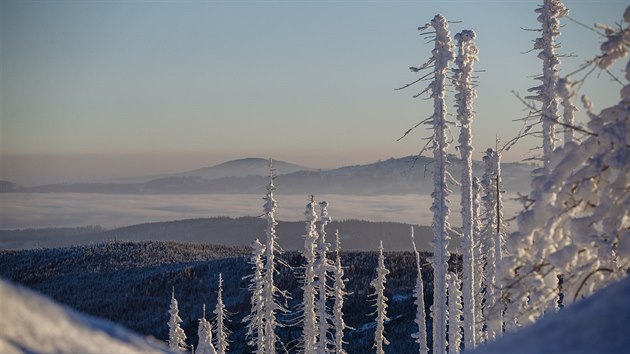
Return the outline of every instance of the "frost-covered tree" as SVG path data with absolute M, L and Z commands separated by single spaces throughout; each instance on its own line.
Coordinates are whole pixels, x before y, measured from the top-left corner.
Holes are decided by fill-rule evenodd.
M 450 272 L 449 275 L 449 288 L 448 292 L 449 298 L 449 322 L 448 326 L 449 330 L 448 339 L 448 354 L 456 354 L 460 353 L 461 343 L 462 339 L 461 326 L 462 323 L 461 318 L 463 313 L 462 310 L 462 293 L 460 289 L 460 285 L 461 283 L 456 273 Z
M 540 50 L 538 56 L 543 62 L 543 66 L 542 75 L 538 76 L 536 79 L 541 81 L 541 85 L 530 88 L 529 91 L 536 94 L 527 97 L 541 102 L 540 120 L 542 125 L 543 147 L 543 174 L 548 174 L 550 171 L 550 158 L 556 145 L 555 128 L 559 120 L 558 108 L 559 98 L 557 85 L 558 79 L 558 71 L 557 66 L 561 63 L 555 50 L 561 46 L 557 42 L 557 38 L 560 34 L 560 24 L 559 19 L 568 15 L 568 11 L 561 0 L 543 0 L 543 5 L 534 11 L 539 14 L 537 19 L 541 24 L 541 37 L 537 38 L 534 43 L 534 50 Z
M 417 271 L 416 284 L 413 292 L 414 302 L 416 309 L 416 315 L 414 321 L 418 327 L 418 332 L 412 333 L 412 337 L 419 346 L 419 354 L 428 354 L 426 319 L 424 300 L 424 295 L 422 273 L 422 266 L 420 256 L 415 243 L 414 233 L 414 229 L 412 225 L 411 230 L 411 240 L 416 260 Z
M 217 330 L 216 349 L 218 354 L 224 354 L 227 352 L 229 345 L 228 339 L 229 335 L 229 330 L 225 327 L 226 313 L 225 306 L 222 299 L 223 285 L 222 275 L 223 274 L 219 273 L 219 277 L 217 297 L 217 303 L 214 311 L 213 312 L 216 316 L 216 332 Z
M 264 328 L 264 347 L 266 353 L 275 353 L 278 340 L 276 332 L 276 328 L 280 325 L 276 318 L 276 314 L 279 310 L 283 312 L 287 310 L 278 302 L 278 297 L 286 295 L 275 285 L 274 276 L 276 272 L 276 254 L 280 251 L 277 243 L 275 213 L 278 204 L 274 198 L 275 187 L 272 161 L 270 158 L 269 163 L 269 169 L 270 173 L 266 196 L 263 198 L 265 202 L 263 211 L 267 222 L 266 231 L 266 240 L 264 260 L 263 287 L 263 307 L 262 320 Z
M 434 249 L 434 254 L 430 259 L 434 272 L 434 301 L 431 307 L 431 316 L 433 320 L 433 353 L 446 353 L 447 299 L 447 263 L 450 255 L 447 249 L 449 238 L 448 232 L 450 228 L 448 221 L 449 212 L 448 197 L 449 190 L 447 182 L 455 182 L 447 170 L 448 129 L 446 97 L 446 84 L 449 62 L 454 59 L 454 50 L 451 40 L 447 21 L 443 16 L 438 14 L 427 24 L 418 29 L 422 31 L 432 28 L 435 34 L 434 45 L 431 58 L 421 66 L 409 68 L 414 72 L 419 72 L 433 67 L 433 72 L 426 74 L 415 81 L 399 88 L 403 89 L 423 80 L 431 80 L 428 86 L 414 97 L 418 97 L 429 91 L 433 102 L 433 114 L 405 132 L 404 137 L 417 127 L 423 124 L 431 125 L 433 133 L 421 152 L 430 147 L 433 151 L 434 163 L 433 179 L 434 189 L 432 194 L 433 200 L 431 210 L 434 216 L 432 226 L 434 237 L 431 243 Z
M 316 347 L 318 353 L 326 353 L 332 344 L 328 338 L 329 324 L 332 320 L 331 316 L 328 311 L 326 305 L 330 292 L 327 282 L 329 273 L 335 269 L 332 263 L 327 257 L 329 246 L 326 241 L 326 226 L 331 220 L 327 209 L 329 204 L 325 201 L 318 203 L 321 209 L 319 234 L 317 240 L 317 259 L 315 260 L 314 269 L 316 279 L 314 286 L 317 293 L 316 309 L 317 315 L 318 339 Z
M 317 290 L 315 287 L 315 266 L 316 256 L 315 249 L 318 236 L 316 225 L 317 217 L 316 204 L 312 195 L 305 211 L 306 223 L 304 242 L 303 256 L 306 261 L 304 268 L 303 298 L 302 303 L 303 316 L 302 345 L 305 354 L 316 353 L 318 329 L 317 317 L 315 305 Z
M 186 339 L 186 335 L 184 331 L 181 327 L 182 320 L 179 316 L 178 303 L 174 295 L 174 289 L 173 287 L 171 301 L 169 311 L 170 316 L 168 324 L 169 328 L 169 340 L 168 342 L 170 350 L 175 352 L 178 351 L 187 351 Z
M 348 328 L 343 318 L 343 310 L 344 298 L 348 295 L 345 290 L 345 284 L 346 280 L 344 275 L 344 271 L 342 267 L 340 254 L 341 248 L 340 239 L 338 230 L 335 231 L 335 264 L 333 273 L 333 293 L 334 297 L 333 314 L 332 319 L 335 331 L 334 342 L 334 353 L 339 354 L 345 354 L 343 347 L 344 342 L 343 338 L 344 336 L 343 331 Z
M 374 293 L 371 295 L 376 297 L 375 307 L 376 321 L 376 325 L 374 343 L 374 348 L 376 348 L 376 354 L 384 354 L 384 346 L 389 345 L 389 341 L 385 338 L 384 323 L 390 319 L 387 316 L 387 298 L 384 293 L 385 289 L 386 277 L 390 272 L 385 267 L 382 241 L 380 241 L 379 250 L 378 263 L 376 271 L 377 273 L 376 277 L 370 284 L 374 289 Z
M 243 318 L 243 322 L 247 323 L 247 330 L 246 334 L 249 339 L 248 344 L 256 348 L 254 353 L 259 354 L 263 354 L 265 341 L 264 338 L 264 330 L 263 315 L 264 311 L 263 290 L 263 276 L 264 268 L 263 257 L 265 253 L 265 246 L 260 243 L 257 238 L 251 245 L 252 253 L 250 260 L 253 270 L 248 289 L 251 293 L 251 299 L 250 301 L 251 309 L 249 314 Z
M 630 163 L 630 85 L 626 84 L 621 90 L 621 99 L 618 104 L 604 109 L 598 114 L 593 113 L 591 104 L 586 105 L 590 118 L 588 125 L 591 134 L 580 142 L 572 142 L 556 150 L 552 156 L 552 168 L 549 175 L 536 177 L 532 183 L 533 189 L 526 199 L 526 210 L 518 216 L 518 231 L 511 234 L 507 240 L 508 247 L 514 253 L 504 258 L 502 266 L 503 271 L 504 299 L 508 305 L 508 312 L 519 314 L 518 321 L 521 325 L 531 323 L 541 316 L 550 301 L 556 297 L 558 292 L 558 282 L 547 275 L 555 273 L 562 274 L 562 286 L 565 303 L 570 303 L 590 294 L 616 279 L 626 276 L 630 267 L 630 175 L 627 170 Z M 607 39 L 601 46 L 603 54 L 596 60 L 600 68 L 606 69 L 618 58 L 625 56 L 630 39 L 630 6 L 624 13 L 624 27 L 604 27 Z M 625 78 L 630 82 L 630 62 L 626 65 Z
M 473 224 L 472 178 L 472 122 L 474 114 L 473 104 L 476 94 L 473 84 L 473 69 L 474 63 L 477 59 L 478 50 L 475 45 L 475 33 L 469 30 L 465 30 L 455 35 L 458 50 L 455 62 L 457 66 L 454 70 L 453 82 L 457 92 L 455 96 L 457 109 L 457 119 L 460 125 L 459 146 L 457 147 L 461 154 L 462 172 L 460 181 L 461 192 L 462 239 L 461 244 L 463 264 L 463 310 L 464 322 L 463 326 L 466 349 L 470 350 L 476 346 L 476 325 L 474 315 L 476 305 L 474 293 L 475 274 L 474 237 L 472 228 Z
M 202 318 L 199 319 L 198 334 L 198 343 L 197 347 L 195 351 L 196 354 L 218 354 L 213 344 L 212 327 L 209 321 L 206 320 L 205 315 L 205 305 L 204 303 L 202 313 Z

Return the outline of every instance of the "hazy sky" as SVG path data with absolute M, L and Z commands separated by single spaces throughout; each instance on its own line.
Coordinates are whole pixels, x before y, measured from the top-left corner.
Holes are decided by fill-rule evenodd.
M 450 24 L 453 33 L 468 27 L 478 33 L 480 81 L 474 127 L 475 158 L 499 136 L 506 140 L 514 136 L 521 124 L 511 121 L 525 114 L 510 90 L 522 92 L 537 84 L 530 76 L 540 73 L 541 63 L 533 52 L 526 54 L 538 33 L 520 29 L 539 27 L 533 10 L 540 1 L 444 1 L 1 1 L 0 29 L 1 103 L 0 178 L 27 183 L 171 172 L 206 166 L 229 159 L 253 156 L 272 157 L 315 167 L 328 167 L 367 162 L 417 153 L 427 132 L 421 129 L 401 143 L 395 141 L 406 129 L 430 115 L 432 102 L 410 97 L 424 88 L 420 85 L 403 91 L 392 90 L 419 77 L 407 69 L 422 64 L 430 55 L 431 47 L 415 30 L 440 12 L 457 23 Z M 578 55 L 563 61 L 563 72 L 568 72 L 597 53 L 601 39 L 589 30 L 564 19 L 561 53 Z M 566 1 L 572 17 L 587 24 L 619 22 L 627 2 L 610 0 Z M 617 101 L 619 87 L 607 75 L 595 76 L 582 88 L 600 108 Z M 520 160 L 534 143 L 529 142 L 506 155 L 506 160 Z

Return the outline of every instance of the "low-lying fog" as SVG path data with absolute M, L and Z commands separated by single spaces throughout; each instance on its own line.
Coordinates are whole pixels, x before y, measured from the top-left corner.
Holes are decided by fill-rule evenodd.
M 0 195 L 0 229 L 10 229 L 99 225 L 109 228 L 149 222 L 168 221 L 182 219 L 221 216 L 239 217 L 244 216 L 257 216 L 262 214 L 263 196 L 252 195 L 218 194 L 190 195 L 127 195 L 63 193 L 37 194 L 8 193 Z M 330 215 L 335 219 L 356 219 L 412 223 L 422 225 L 431 225 L 432 215 L 429 209 L 433 199 L 427 195 L 390 195 L 368 196 L 334 195 L 317 195 L 315 199 L 328 201 Z M 278 209 L 276 215 L 277 220 L 294 221 L 303 220 L 304 208 L 307 202 L 307 195 L 277 195 Z M 453 228 L 461 225 L 459 195 L 452 195 L 450 199 L 451 214 L 449 220 Z M 515 195 L 506 195 L 504 202 L 504 215 L 508 219 L 514 216 L 521 208 L 521 204 L 514 200 Z

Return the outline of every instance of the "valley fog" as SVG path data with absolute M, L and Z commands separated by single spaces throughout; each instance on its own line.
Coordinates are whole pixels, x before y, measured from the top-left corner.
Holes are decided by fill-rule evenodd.
M 70 193 L 0 193 L 0 229 L 14 229 L 98 225 L 108 228 L 132 225 L 142 223 L 222 216 L 236 217 L 245 216 L 258 216 L 262 214 L 263 196 L 248 194 L 157 195 L 125 195 Z M 432 214 L 429 209 L 433 199 L 427 195 L 391 195 L 361 196 L 328 194 L 314 196 L 319 201 L 325 200 L 329 202 L 329 212 L 334 220 L 353 219 L 399 222 L 423 225 L 430 225 L 432 221 Z M 275 196 L 279 206 L 275 218 L 285 221 L 304 221 L 304 211 L 307 200 L 307 195 L 284 195 L 280 194 Z M 504 217 L 509 220 L 521 210 L 521 205 L 515 199 L 516 195 L 507 193 L 504 196 Z M 451 212 L 449 221 L 453 228 L 461 225 L 459 195 L 449 195 Z M 512 222 L 509 229 L 514 227 Z

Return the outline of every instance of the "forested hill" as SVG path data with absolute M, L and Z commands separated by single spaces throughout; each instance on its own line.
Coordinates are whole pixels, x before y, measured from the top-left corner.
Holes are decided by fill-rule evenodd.
M 265 219 L 255 217 L 215 217 L 211 218 L 190 219 L 164 222 L 147 223 L 107 230 L 99 227 L 57 228 L 14 230 L 0 230 L 0 249 L 18 249 L 48 247 L 65 247 L 75 245 L 95 243 L 113 240 L 142 241 L 156 240 L 200 243 L 201 244 L 217 244 L 229 246 L 248 246 L 257 238 L 264 239 Z M 376 249 L 380 240 L 385 242 L 387 250 L 410 250 L 410 224 L 390 222 L 374 222 L 361 220 L 332 221 L 327 227 L 331 235 L 338 228 L 344 249 L 364 251 Z M 305 223 L 301 221 L 291 222 L 279 221 L 277 227 L 280 246 L 285 250 L 302 250 Z M 416 241 L 420 250 L 429 250 L 432 233 L 430 227 L 414 225 Z M 459 242 L 453 242 L 454 247 Z
M 139 333 L 165 340 L 168 332 L 167 321 L 171 290 L 174 287 L 189 344 L 197 344 L 197 325 L 203 303 L 211 308 L 215 307 L 218 276 L 222 272 L 224 281 L 224 301 L 231 317 L 228 327 L 231 331 L 231 352 L 238 353 L 248 352 L 244 339 L 245 335 L 242 319 L 249 311 L 250 296 L 247 291 L 248 279 L 242 279 L 251 273 L 247 248 L 163 242 L 122 242 L 118 241 L 70 248 L 11 251 L 0 251 L 0 276 L 30 287 L 83 312 L 115 321 Z M 364 353 L 370 351 L 374 334 L 372 298 L 367 296 L 371 291 L 369 284 L 375 275 L 377 256 L 375 252 L 343 252 L 342 257 L 348 280 L 347 289 L 350 293 L 344 305 L 345 321 L 355 329 L 346 331 L 346 337 L 351 344 L 348 348 L 348 353 Z M 389 299 L 388 316 L 392 319 L 386 325 L 387 338 L 392 342 L 387 351 L 396 353 L 417 352 L 417 348 L 410 335 L 416 329 L 413 323 L 414 309 L 412 293 L 416 278 L 415 257 L 409 252 L 387 252 L 385 265 L 392 272 L 388 275 L 386 295 Z M 279 288 L 289 291 L 292 297 L 288 302 L 289 308 L 295 312 L 302 298 L 300 271 L 303 260 L 298 252 L 291 252 L 281 255 L 290 267 L 280 267 L 277 282 Z M 429 254 L 423 253 L 423 275 L 425 282 L 425 303 L 428 309 L 432 300 L 432 273 L 426 259 Z M 292 353 L 301 332 L 301 326 L 290 326 L 281 330 L 283 340 Z M 293 313 L 282 320 L 292 322 Z

